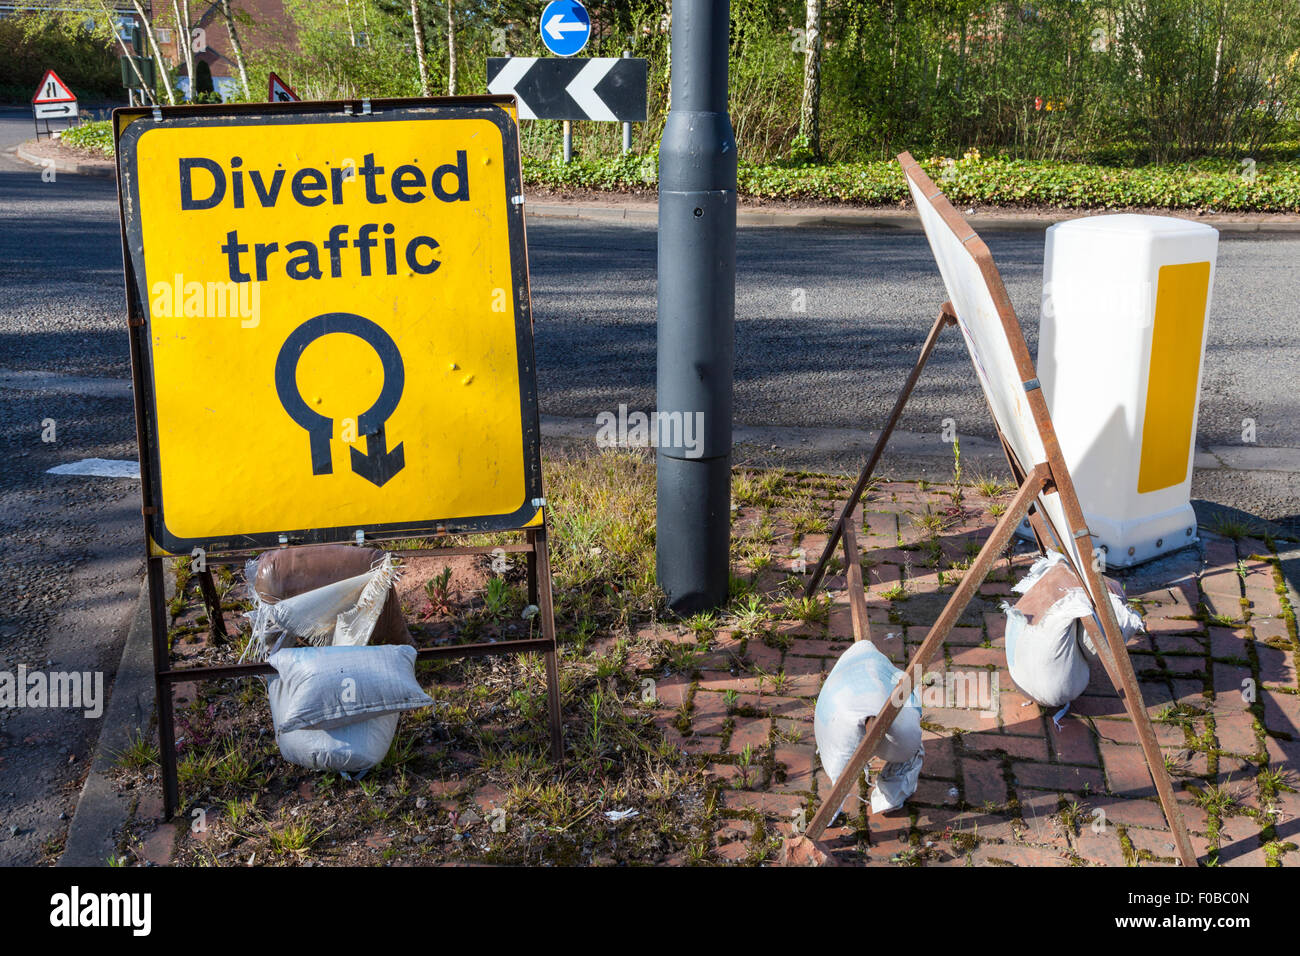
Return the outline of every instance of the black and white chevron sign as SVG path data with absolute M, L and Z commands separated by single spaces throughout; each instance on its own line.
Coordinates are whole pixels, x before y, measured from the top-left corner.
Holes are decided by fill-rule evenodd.
M 586 120 L 625 122 L 644 122 L 647 117 L 647 60 L 639 58 L 504 57 L 487 59 L 488 92 L 494 94 L 514 94 L 518 99 L 519 119 Z

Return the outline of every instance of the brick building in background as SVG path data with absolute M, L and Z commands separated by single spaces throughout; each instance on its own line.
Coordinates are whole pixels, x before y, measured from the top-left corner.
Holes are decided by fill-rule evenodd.
M 190 0 L 191 42 L 199 45 L 194 55 L 196 72 L 200 73 L 199 62 L 204 63 L 211 75 L 213 88 L 224 97 L 241 94 L 238 64 L 220 3 L 204 0 Z M 296 47 L 296 27 L 282 0 L 229 0 L 246 63 L 270 47 Z M 43 9 L 65 14 L 83 15 L 89 24 L 101 20 L 106 7 L 111 11 L 118 40 L 114 54 L 119 56 L 131 52 L 132 27 L 139 25 L 139 18 L 130 2 L 110 0 L 105 5 L 74 0 L 26 0 L 22 2 L 0 2 L 0 18 Z M 188 97 L 190 82 L 176 10 L 171 0 L 144 2 L 142 6 L 154 29 L 162 55 L 173 72 L 178 95 Z M 256 100 L 266 93 L 250 78 L 250 91 Z
M 237 61 L 220 3 L 190 0 L 191 42 L 199 46 L 194 55 L 196 71 L 201 76 L 200 62 L 205 64 L 211 75 L 214 89 L 225 98 L 242 94 Z M 230 0 L 236 31 L 246 61 L 271 46 L 294 46 L 295 27 L 281 0 Z M 171 3 L 153 3 L 151 16 L 161 52 L 176 72 L 178 95 L 188 95 L 190 87 L 185 58 L 174 12 Z M 251 94 L 257 100 L 263 93 L 250 77 Z

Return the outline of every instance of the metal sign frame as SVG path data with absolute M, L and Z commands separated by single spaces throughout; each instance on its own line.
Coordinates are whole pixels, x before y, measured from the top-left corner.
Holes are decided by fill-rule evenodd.
M 1004 549 L 1010 544 L 1017 524 L 1028 518 L 1041 553 L 1051 546 L 1062 553 L 1092 595 L 1109 595 L 1095 562 L 1073 560 L 1070 553 L 1092 554 L 1092 540 L 1059 444 L 1020 324 L 987 246 L 906 151 L 898 157 L 906 176 L 951 230 L 977 266 L 996 309 L 1046 460 L 1029 466 L 1021 462 L 989 409 L 1018 491 L 908 664 L 898 690 L 867 724 L 865 735 L 802 836 L 815 842 L 825 832 L 913 689 L 921 685 L 926 669 Z M 1143 753 L 1183 866 L 1197 866 L 1196 857 L 1120 629 L 1108 597 L 1092 600 L 1096 618 L 1084 622 L 1105 669 L 1137 731 Z M 834 524 L 804 593 L 811 598 L 822 581 L 830 558 L 841 544 L 844 548 L 854 641 L 871 639 L 852 515 L 866 488 L 943 328 L 961 321 L 951 302 L 944 303 L 865 466 Z M 1072 540 L 1066 545 L 1043 513 L 1042 497 L 1057 494 Z
M 545 663 L 551 755 L 557 765 L 563 761 L 563 748 L 555 623 L 545 509 L 540 472 L 540 447 L 528 269 L 522 202 L 507 202 L 511 268 L 515 284 L 516 324 L 526 489 L 525 505 L 514 515 L 369 526 L 358 535 L 357 527 L 258 532 L 229 541 L 205 541 L 204 567 L 197 575 L 214 643 L 226 640 L 220 601 L 209 566 L 243 566 L 259 546 L 352 541 L 370 546 L 396 538 L 438 539 L 453 535 L 514 531 L 524 534 L 522 543 L 441 547 L 435 545 L 392 551 L 395 556 L 453 557 L 504 552 L 526 554 L 529 602 L 539 607 L 540 637 L 419 649 L 417 660 L 448 659 L 504 654 L 541 653 Z M 119 165 L 118 192 L 137 443 L 141 451 L 141 493 L 165 817 L 171 819 L 180 807 L 172 691 L 176 683 L 272 675 L 276 671 L 267 663 L 174 667 L 171 661 L 164 561 L 172 549 L 159 544 L 181 545 L 189 557 L 190 541 L 160 537 L 162 505 L 154 415 L 155 411 L 148 314 L 148 283 L 135 269 L 135 254 L 143 254 L 139 223 L 132 229 L 127 204 L 138 204 L 138 185 L 133 167 L 125 181 Z M 400 111 L 444 111 L 453 115 L 496 116 L 506 138 L 507 185 L 510 197 L 523 197 L 513 97 L 473 96 L 399 99 L 196 105 L 119 108 L 112 113 L 115 142 L 134 136 L 159 124 L 192 125 L 218 117 L 231 126 L 348 118 L 351 122 L 374 122 Z

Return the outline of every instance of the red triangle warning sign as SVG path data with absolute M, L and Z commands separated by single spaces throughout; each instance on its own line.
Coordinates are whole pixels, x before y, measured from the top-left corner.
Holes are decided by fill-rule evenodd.
M 300 99 L 290 86 L 275 73 L 271 72 L 269 78 L 268 102 L 282 102 L 299 101 Z
M 32 100 L 32 104 L 47 103 L 75 102 L 77 98 L 53 70 L 47 70 Z

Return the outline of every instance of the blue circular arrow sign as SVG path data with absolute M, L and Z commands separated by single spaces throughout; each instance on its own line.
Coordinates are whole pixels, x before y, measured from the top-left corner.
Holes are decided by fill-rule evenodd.
M 581 51 L 590 39 L 591 25 L 589 16 L 583 4 L 574 0 L 553 0 L 544 8 L 540 23 L 540 32 L 543 43 L 552 53 L 561 56 L 571 56 Z

